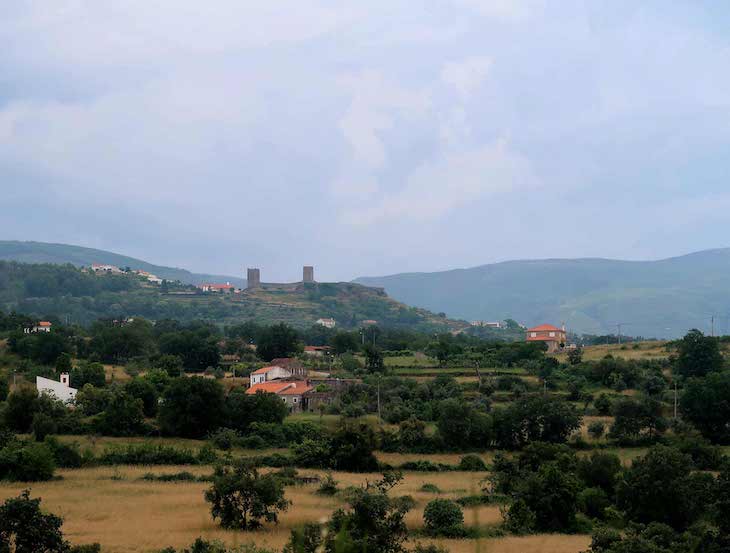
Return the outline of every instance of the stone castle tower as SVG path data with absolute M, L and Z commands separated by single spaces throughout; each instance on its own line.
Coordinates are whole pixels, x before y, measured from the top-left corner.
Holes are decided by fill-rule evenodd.
M 314 267 L 312 266 L 304 266 L 303 269 L 303 282 L 306 283 L 313 283 L 314 281 Z
M 259 288 L 261 284 L 260 277 L 260 268 L 247 268 L 247 289 Z

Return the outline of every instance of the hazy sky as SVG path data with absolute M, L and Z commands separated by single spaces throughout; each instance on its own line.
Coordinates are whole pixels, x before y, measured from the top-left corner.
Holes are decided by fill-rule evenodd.
M 730 243 L 730 4 L 721 2 L 519 0 L 383 1 L 103 0 L 4 0 L 0 34 L 0 238 L 63 242 L 102 248 L 192 270 L 242 275 L 245 266 L 261 266 L 263 280 L 296 280 L 302 264 L 315 264 L 318 278 L 348 280 L 357 276 L 462 267 L 515 258 L 596 256 L 652 259 Z

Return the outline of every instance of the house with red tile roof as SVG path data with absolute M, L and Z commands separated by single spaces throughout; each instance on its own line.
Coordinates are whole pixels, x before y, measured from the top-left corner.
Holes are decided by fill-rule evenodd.
M 246 392 L 247 395 L 253 395 L 259 393 L 271 393 L 280 397 L 287 405 L 291 411 L 300 411 L 306 409 L 305 401 L 302 396 L 313 389 L 306 381 L 281 381 L 265 382 L 251 386 Z
M 52 323 L 47 321 L 41 321 L 36 324 L 32 326 L 24 327 L 24 333 L 28 334 L 33 333 L 44 332 L 48 333 L 51 332 Z
M 276 380 L 288 378 L 292 376 L 292 372 L 277 365 L 272 365 L 265 367 L 253 371 L 250 375 L 250 386 L 252 387 L 256 385 Z
M 317 357 L 321 357 L 327 353 L 331 350 L 331 346 L 304 346 L 304 354 L 307 355 Z
M 565 328 L 559 328 L 549 324 L 543 324 L 526 330 L 526 342 L 543 342 L 547 344 L 549 354 L 563 348 L 567 341 L 567 336 Z
M 235 291 L 235 286 L 230 284 L 230 282 L 226 282 L 225 284 L 205 283 L 198 286 L 203 292 L 225 293 L 229 293 Z

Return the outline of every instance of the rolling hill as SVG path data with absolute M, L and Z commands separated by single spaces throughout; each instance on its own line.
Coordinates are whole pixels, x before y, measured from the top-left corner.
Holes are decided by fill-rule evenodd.
M 167 280 L 178 281 L 187 284 L 200 284 L 204 282 L 230 282 L 238 286 L 245 286 L 246 282 L 244 278 L 228 276 L 192 273 L 184 269 L 155 265 L 138 259 L 102 250 L 71 245 L 39 242 L 7 241 L 0 241 L 0 260 L 15 261 L 26 263 L 32 263 L 71 264 L 78 267 L 89 266 L 95 263 L 112 265 L 147 271 Z
M 716 249 L 655 261 L 625 261 L 593 258 L 508 261 L 471 268 L 429 273 L 412 273 L 358 278 L 354 282 L 384 288 L 389 295 L 400 301 L 467 320 L 500 320 L 511 317 L 527 325 L 549 322 L 556 324 L 564 321 L 571 331 L 595 334 L 615 333 L 620 322 L 624 334 L 658 337 L 676 337 L 695 327 L 709 333 L 711 316 L 715 315 L 715 331 L 727 333 L 730 329 L 730 249 Z

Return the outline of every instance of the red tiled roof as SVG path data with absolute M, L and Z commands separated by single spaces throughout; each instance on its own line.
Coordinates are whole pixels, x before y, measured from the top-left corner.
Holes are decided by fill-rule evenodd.
M 527 330 L 527 332 L 553 331 L 562 332 L 563 332 L 563 330 L 552 325 L 548 324 L 543 324 Z
M 226 284 L 215 284 L 207 283 L 200 286 L 202 287 L 206 287 L 214 289 L 230 289 L 234 288 L 234 285 Z
M 331 347 L 329 346 L 305 346 L 303 351 L 327 351 L 331 349 Z
M 313 389 L 314 388 L 303 383 L 299 383 L 298 387 L 296 382 L 294 383 L 295 385 L 289 388 L 287 388 L 277 394 L 278 395 L 300 395 L 304 393 Z
M 266 393 L 271 393 L 278 394 L 284 389 L 292 386 L 293 382 L 267 382 L 253 385 L 245 391 L 247 395 L 252 395 L 259 392 Z
M 276 368 L 278 368 L 274 366 L 268 366 L 256 370 L 251 373 L 252 374 L 264 374 Z
M 38 324 L 38 326 L 43 327 L 48 327 L 52 326 L 51 322 L 45 321 L 40 321 Z

